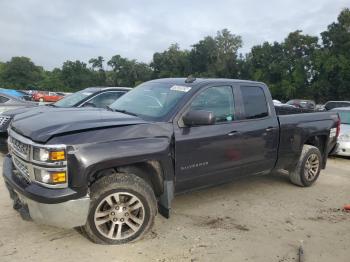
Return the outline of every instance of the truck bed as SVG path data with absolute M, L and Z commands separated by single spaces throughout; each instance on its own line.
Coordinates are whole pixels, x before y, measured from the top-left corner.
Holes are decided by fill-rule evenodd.
M 294 114 L 278 115 L 278 119 L 280 127 L 279 132 L 279 138 L 278 159 L 276 164 L 276 168 L 287 169 L 287 170 L 293 168 L 296 164 L 300 155 L 300 153 L 304 144 L 322 144 L 323 149 L 324 161 L 323 166 L 324 166 L 329 153 L 334 147 L 336 143 L 336 134 L 337 122 L 339 119 L 337 114 L 333 112 L 315 112 L 313 113 L 300 113 Z M 313 140 L 307 141 L 310 136 Z

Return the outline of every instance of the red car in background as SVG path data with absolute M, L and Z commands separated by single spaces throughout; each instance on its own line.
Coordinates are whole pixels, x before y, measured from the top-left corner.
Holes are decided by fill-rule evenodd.
M 32 95 L 32 99 L 35 101 L 44 102 L 56 102 L 62 98 L 64 97 L 64 95 L 59 93 L 53 92 L 44 91 L 40 91 L 38 92 L 37 92 Z

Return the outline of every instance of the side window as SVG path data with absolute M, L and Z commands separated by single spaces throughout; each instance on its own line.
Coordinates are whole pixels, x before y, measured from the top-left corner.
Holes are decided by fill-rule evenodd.
M 234 103 L 233 94 L 231 86 L 222 86 L 220 87 L 212 87 L 205 90 L 200 93 L 191 103 L 190 110 L 201 110 L 213 112 L 215 116 L 217 122 L 226 122 L 234 120 Z
M 9 101 L 9 99 L 3 96 L 0 96 L 0 104 L 5 103 L 8 101 Z
M 125 93 L 123 92 L 104 92 L 106 93 L 102 93 L 96 96 L 89 101 L 88 102 L 89 104 L 93 104 L 95 107 L 102 108 L 108 106 L 114 102 Z
M 242 86 L 241 89 L 242 98 L 244 106 L 245 114 L 245 118 L 248 119 L 253 119 L 262 118 L 268 116 L 268 109 L 264 92 L 262 88 L 257 86 Z

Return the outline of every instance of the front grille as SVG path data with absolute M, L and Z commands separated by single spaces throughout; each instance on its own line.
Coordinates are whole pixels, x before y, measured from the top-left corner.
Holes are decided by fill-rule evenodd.
M 24 177 L 27 181 L 30 181 L 30 175 L 28 167 L 26 163 L 21 161 L 17 157 L 13 156 L 13 162 L 15 167 Z
M 27 159 L 28 159 L 29 154 L 30 150 L 30 146 L 29 145 L 22 142 L 18 140 L 11 136 L 10 135 L 9 139 L 12 146 L 14 150 L 20 154 L 22 156 Z
M 9 116 L 0 116 L 0 127 L 4 129 L 5 128 L 7 128 L 11 119 L 11 117 Z

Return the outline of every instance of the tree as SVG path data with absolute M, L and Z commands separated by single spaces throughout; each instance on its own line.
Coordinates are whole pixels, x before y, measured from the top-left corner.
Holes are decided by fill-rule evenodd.
M 95 85 L 93 72 L 87 68 L 87 64 L 78 60 L 74 61 L 75 62 L 71 61 L 67 60 L 69 61 L 64 62 L 62 67 L 61 74 L 61 79 L 66 87 L 73 91 L 75 91 L 91 86 Z
M 35 87 L 36 83 L 42 79 L 43 75 L 43 71 L 42 67 L 36 66 L 29 58 L 25 57 L 13 57 L 10 61 L 5 63 L 2 67 L 1 78 L 3 82 L 4 87 L 16 89 L 27 89 Z
M 180 50 L 179 44 L 172 44 L 168 49 L 160 53 L 156 52 L 153 56 L 153 60 L 150 65 L 154 71 L 154 75 L 156 78 L 173 77 L 183 77 L 189 75 L 189 59 L 188 61 L 189 52 L 185 50 Z
M 201 40 L 196 44 L 193 45 L 189 55 L 191 72 L 194 75 L 211 77 L 215 77 L 215 65 L 218 58 L 218 50 L 217 44 L 214 38 L 210 36 L 208 36 Z
M 39 90 L 56 91 L 70 91 L 70 90 L 65 84 L 63 80 L 62 73 L 61 69 L 57 68 L 56 68 L 51 71 L 44 71 L 43 78 L 42 80 L 38 82 L 37 87 Z
M 105 71 L 103 70 L 103 66 L 104 58 L 101 56 L 96 57 L 98 58 L 91 58 L 89 61 L 89 62 L 92 66 L 92 69 L 96 69 L 100 71 Z
M 317 73 L 315 67 L 314 60 L 315 54 L 319 49 L 318 38 L 307 35 L 303 35 L 301 31 L 298 30 L 289 34 L 287 38 L 281 43 L 275 42 L 272 44 L 266 42 L 262 45 L 253 46 L 251 52 L 247 55 L 246 64 L 249 78 L 267 83 L 274 98 L 284 100 L 288 100 L 294 98 L 314 98 L 311 86 Z
M 91 58 L 89 61 L 92 67 L 94 78 L 94 82 L 99 86 L 105 86 L 107 77 L 106 78 L 106 73 L 103 67 L 104 58 L 101 56 L 96 57 L 98 58 Z
M 338 21 L 329 25 L 327 30 L 321 33 L 323 43 L 323 47 L 322 51 L 317 53 L 315 61 L 317 72 L 313 86 L 313 92 L 318 99 L 323 101 L 340 99 L 343 100 L 350 100 L 350 42 L 350 9 L 346 8 L 338 15 Z
M 153 71 L 151 69 L 148 64 L 144 63 L 140 63 L 135 60 L 131 60 L 124 58 L 119 55 L 115 55 L 109 60 L 107 64 L 112 67 L 112 71 L 108 75 L 108 82 L 113 84 L 115 86 L 124 86 L 133 87 L 141 82 L 146 81 L 151 79 Z
M 318 44 L 318 37 L 315 37 L 307 35 L 303 35 L 301 30 L 297 30 L 297 31 L 290 33 L 283 43 L 284 52 L 286 61 L 288 61 L 287 68 L 288 77 L 284 79 L 288 82 L 290 87 L 289 94 L 290 98 L 314 98 L 312 93 L 310 89 L 312 83 L 317 73 L 315 69 L 314 60 L 315 53 L 320 47 Z
M 228 29 L 224 29 L 218 32 L 215 38 L 208 36 L 196 44 L 193 45 L 190 54 L 191 73 L 195 75 L 211 77 L 221 77 L 234 78 L 238 76 L 238 66 L 237 51 L 242 45 L 242 41 L 241 37 L 230 33 Z
M 288 62 L 284 59 L 284 53 L 282 44 L 275 42 L 272 44 L 266 42 L 261 45 L 254 46 L 249 54 L 248 53 L 243 64 L 245 68 L 244 70 L 246 78 L 258 81 L 265 82 L 269 86 L 273 96 L 279 99 L 286 99 L 291 95 L 288 91 L 289 87 L 285 81 L 283 81 L 287 73 L 287 66 Z

